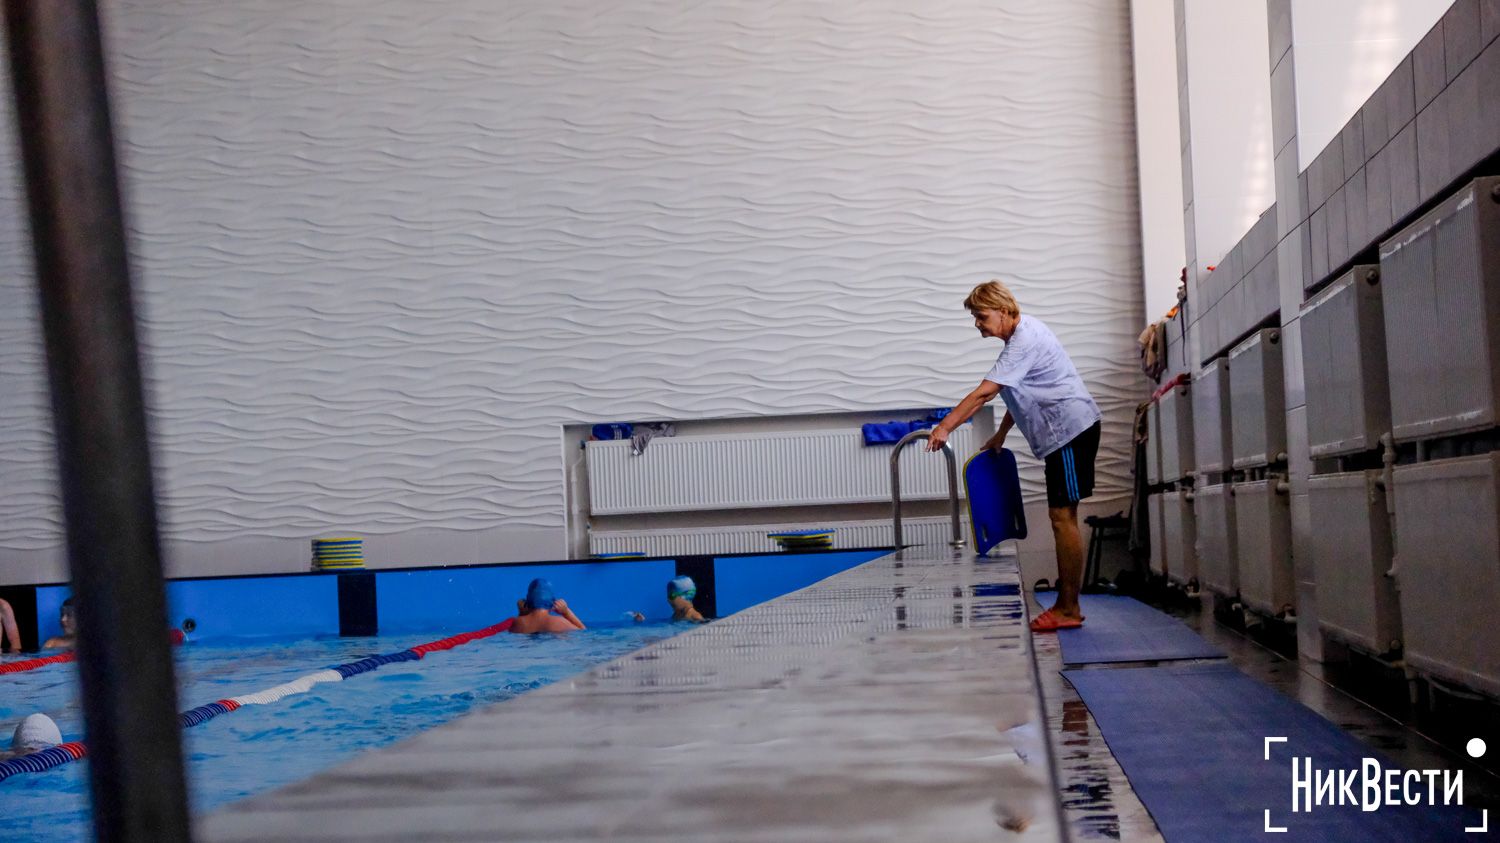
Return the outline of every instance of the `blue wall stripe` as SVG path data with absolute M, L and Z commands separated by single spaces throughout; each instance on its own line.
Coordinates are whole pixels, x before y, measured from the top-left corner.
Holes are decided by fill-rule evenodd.
M 665 587 L 677 571 L 674 559 L 646 561 L 557 564 L 513 565 L 464 569 L 434 569 L 394 572 L 376 572 L 376 604 L 381 632 L 402 631 L 467 630 L 497 623 L 515 614 L 517 599 L 523 597 L 530 580 L 541 576 L 551 581 L 555 591 L 585 623 L 621 622 L 629 611 L 640 611 L 651 621 L 671 618 Z
M 715 557 L 714 562 L 718 616 L 724 616 L 799 589 L 875 558 L 889 554 L 889 550 L 871 550 L 799 555 L 786 554 L 746 557 Z

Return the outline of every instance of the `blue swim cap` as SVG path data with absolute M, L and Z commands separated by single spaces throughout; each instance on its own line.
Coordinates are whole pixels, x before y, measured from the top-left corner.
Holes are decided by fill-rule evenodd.
M 696 594 L 696 586 L 694 582 L 689 576 L 684 575 L 676 577 L 669 582 L 667 588 L 669 600 L 681 597 L 691 600 Z
M 534 609 L 549 609 L 553 606 L 555 599 L 551 583 L 547 579 L 537 578 L 529 583 L 526 599 L 527 604 Z

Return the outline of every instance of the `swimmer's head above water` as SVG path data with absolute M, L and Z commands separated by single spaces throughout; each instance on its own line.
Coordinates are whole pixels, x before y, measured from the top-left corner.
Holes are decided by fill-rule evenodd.
M 552 608 L 556 600 L 551 583 L 547 580 L 542 578 L 536 578 L 529 584 L 525 601 L 528 608 L 534 610 L 548 610 Z
M 63 743 L 60 731 L 55 722 L 45 714 L 33 713 L 22 720 L 17 726 L 13 734 L 10 749 L 14 755 L 23 755 L 32 753 Z

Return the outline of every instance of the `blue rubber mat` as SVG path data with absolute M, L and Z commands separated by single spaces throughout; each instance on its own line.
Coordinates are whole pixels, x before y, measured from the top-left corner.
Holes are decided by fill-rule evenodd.
M 1393 769 L 1386 759 L 1311 710 L 1222 663 L 1137 668 L 1106 668 L 1063 671 L 1088 707 L 1112 753 L 1168 843 L 1250 841 L 1454 841 L 1487 839 L 1483 833 L 1465 834 L 1464 829 L 1482 824 L 1477 810 L 1427 806 L 1427 779 L 1421 779 L 1419 806 L 1380 807 L 1367 813 L 1358 806 L 1321 804 L 1293 814 L 1293 759 L 1310 757 L 1314 770 L 1360 772 L 1363 758 L 1375 758 L 1384 770 Z M 1365 798 L 1361 772 L 1352 790 L 1357 801 Z M 1271 744 L 1268 762 L 1266 737 L 1286 737 L 1285 742 Z M 1441 775 L 1435 789 L 1439 806 L 1444 798 Z M 1284 834 L 1267 834 L 1268 826 L 1288 829 Z
M 1080 599 L 1081 612 L 1086 619 L 1083 627 L 1057 631 L 1065 665 L 1146 661 L 1160 661 L 1211 658 L 1222 658 L 1226 655 L 1180 621 L 1133 598 L 1111 595 L 1083 594 Z M 1042 607 L 1050 607 L 1056 599 L 1056 592 L 1042 592 L 1035 595 Z

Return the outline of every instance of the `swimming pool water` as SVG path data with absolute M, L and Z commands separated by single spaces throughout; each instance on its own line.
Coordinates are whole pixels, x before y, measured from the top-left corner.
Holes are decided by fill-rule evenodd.
M 246 706 L 183 732 L 191 806 L 195 814 L 308 777 L 369 749 L 382 746 L 455 718 L 476 707 L 502 701 L 635 650 L 683 630 L 680 624 L 635 624 L 590 629 L 561 636 L 498 635 L 411 662 L 396 663 L 340 682 L 315 685 L 309 692 L 268 705 Z M 333 665 L 406 649 L 450 633 L 388 635 L 371 638 L 245 639 L 192 643 L 176 649 L 179 710 L 271 687 Z M 43 773 L 18 775 L 0 783 L 0 839 L 74 841 L 89 838 L 87 758 Z M 0 741 L 8 749 L 11 731 L 22 717 L 39 710 L 56 720 L 65 740 L 82 739 L 83 727 L 75 664 L 64 664 L 0 678 Z

